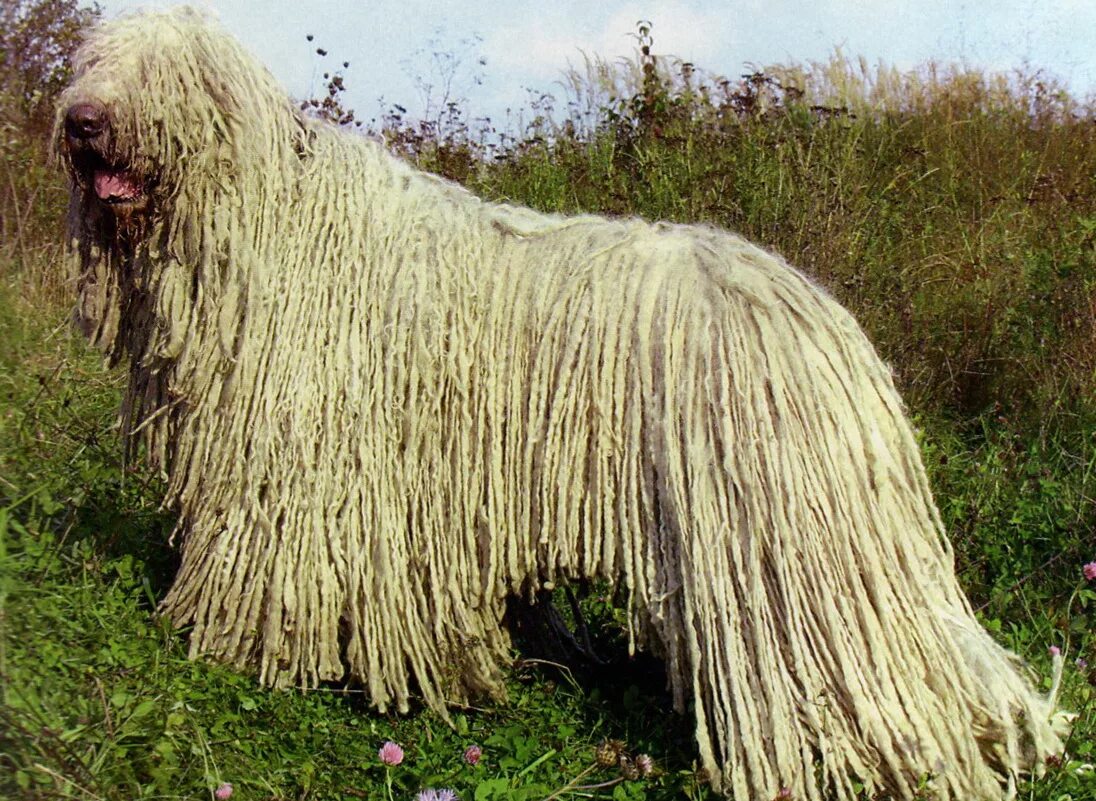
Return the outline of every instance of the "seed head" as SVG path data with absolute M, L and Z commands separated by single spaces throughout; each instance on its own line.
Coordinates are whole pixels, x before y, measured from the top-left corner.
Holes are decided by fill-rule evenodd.
M 617 764 L 620 756 L 623 750 L 623 743 L 618 740 L 607 740 L 601 742 L 597 747 L 595 754 L 595 758 L 596 762 L 599 767 L 610 767 Z
M 636 765 L 627 755 L 621 754 L 618 758 L 618 764 L 623 778 L 630 781 L 634 781 L 640 778 L 640 770 Z

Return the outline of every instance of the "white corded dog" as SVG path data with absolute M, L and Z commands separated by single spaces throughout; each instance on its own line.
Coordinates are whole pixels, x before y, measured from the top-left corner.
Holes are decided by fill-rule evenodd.
M 1059 748 L 1052 698 L 1038 696 L 1020 665 L 979 626 L 959 588 L 915 440 L 887 370 L 851 317 L 824 292 L 775 256 L 714 228 L 550 215 L 483 202 L 456 186 L 414 170 L 366 139 L 302 117 L 268 72 L 218 26 L 184 9 L 124 18 L 98 28 L 82 48 L 58 113 L 57 144 L 72 177 L 71 242 L 79 283 L 78 320 L 93 342 L 130 368 L 122 424 L 164 472 L 183 544 L 182 566 L 163 608 L 178 625 L 191 624 L 191 652 L 257 670 L 263 682 L 289 686 L 356 677 L 379 709 L 406 709 L 413 689 L 438 711 L 478 693 L 501 694 L 510 641 L 502 623 L 505 598 L 585 576 L 624 584 L 632 643 L 661 655 L 678 708 L 692 702 L 700 756 L 715 786 L 740 799 L 769 799 L 788 786 L 796 799 L 854 799 L 854 778 L 908 800 L 931 772 L 941 799 L 1001 798 L 1019 774 Z

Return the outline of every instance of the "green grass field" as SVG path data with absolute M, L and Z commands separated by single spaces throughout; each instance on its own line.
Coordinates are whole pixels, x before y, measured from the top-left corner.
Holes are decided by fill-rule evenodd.
M 852 310 L 891 366 L 920 431 L 923 453 L 957 556 L 957 570 L 986 627 L 1027 661 L 1049 689 L 1052 645 L 1064 655 L 1061 704 L 1079 714 L 1064 757 L 1020 791 L 1026 800 L 1095 800 L 1096 582 L 1084 578 L 1081 566 L 1096 560 L 1096 113 L 1034 77 L 999 81 L 979 74 L 929 70 L 907 77 L 839 62 L 722 83 L 690 68 L 641 60 L 629 68 L 592 63 L 571 81 L 571 96 L 502 143 L 487 129 L 466 126 L 459 113 L 430 129 L 389 118 L 385 134 L 394 148 L 423 166 L 464 182 L 481 195 L 555 211 L 585 211 L 717 224 L 776 250 L 821 282 Z M 515 655 L 508 702 L 455 711 L 455 729 L 424 710 L 400 717 L 373 714 L 352 688 L 327 687 L 311 692 L 263 690 L 252 677 L 186 659 L 186 633 L 167 629 L 154 613 L 175 568 L 171 514 L 158 508 L 158 482 L 138 457 L 126 464 L 114 425 L 122 377 L 105 369 L 65 322 L 71 297 L 58 253 L 64 193 L 60 177 L 42 162 L 39 133 L 5 122 L 0 266 L 0 797 L 15 799 L 202 799 L 229 781 L 235 799 L 411 799 L 423 788 L 452 788 L 464 799 L 699 799 L 711 797 L 696 770 L 689 721 L 671 714 L 656 665 L 621 653 L 611 603 L 595 591 L 583 602 L 603 648 L 616 659 L 606 676 L 581 676 Z M 629 767 L 598 767 L 594 754 L 601 742 L 654 759 L 654 774 L 635 781 Z M 389 739 L 404 747 L 403 763 L 385 767 L 377 751 Z M 483 750 L 476 766 L 462 758 L 472 744 Z

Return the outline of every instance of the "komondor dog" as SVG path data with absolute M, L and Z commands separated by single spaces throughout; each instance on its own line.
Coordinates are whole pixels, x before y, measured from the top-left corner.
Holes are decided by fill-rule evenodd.
M 631 643 L 663 658 L 676 707 L 694 712 L 699 756 L 715 787 L 739 799 L 770 799 L 786 786 L 796 799 L 857 798 L 857 782 L 908 800 L 929 774 L 941 799 L 998 799 L 1014 791 L 1015 778 L 1061 747 L 1053 700 L 1035 692 L 1022 666 L 980 627 L 959 587 L 913 434 L 889 373 L 853 319 L 828 295 L 778 258 L 714 228 L 550 215 L 481 201 L 459 187 L 410 168 L 370 140 L 303 117 L 271 75 L 217 25 L 185 9 L 123 18 L 93 32 L 77 56 L 75 79 L 61 100 L 55 138 L 72 180 L 70 234 L 79 287 L 78 323 L 95 344 L 130 370 L 121 423 L 167 477 L 167 503 L 178 512 L 183 563 L 162 609 L 177 625 L 190 625 L 190 652 L 254 670 L 268 684 L 309 686 L 334 678 L 359 680 L 376 708 L 406 710 L 414 693 L 437 711 L 483 693 L 500 696 L 511 644 L 503 622 L 506 599 L 588 576 L 624 587 Z

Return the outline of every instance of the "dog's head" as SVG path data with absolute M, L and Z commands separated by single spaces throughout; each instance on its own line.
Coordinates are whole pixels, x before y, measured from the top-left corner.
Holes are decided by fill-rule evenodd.
M 201 190 L 187 189 L 188 181 L 224 186 L 247 170 L 255 170 L 257 159 L 277 160 L 271 145 L 301 137 L 301 122 L 298 114 L 271 74 L 218 25 L 196 11 L 185 7 L 168 12 L 131 15 L 102 25 L 92 32 L 74 58 L 74 79 L 58 102 L 54 133 L 55 148 L 86 204 L 117 218 L 143 214 L 183 194 L 192 206 Z
M 262 203 L 284 204 L 294 186 L 310 129 L 272 75 L 218 24 L 190 8 L 133 15 L 102 24 L 91 32 L 74 58 L 74 79 L 58 100 L 54 132 L 55 153 L 70 175 L 69 250 L 78 290 L 76 323 L 94 342 L 117 358 L 125 351 L 140 359 L 178 354 L 191 304 L 201 281 L 218 286 L 235 246 L 251 247 L 254 219 L 262 216 Z

